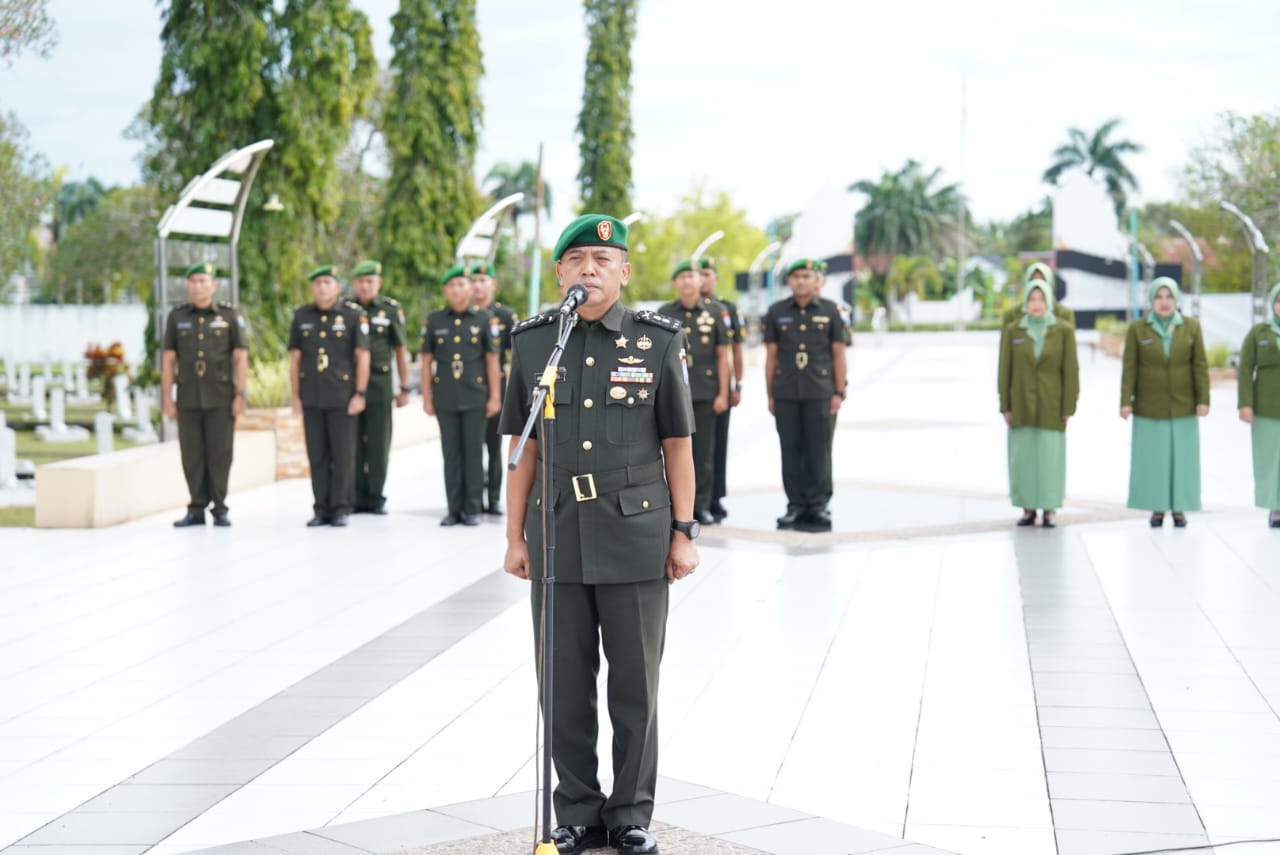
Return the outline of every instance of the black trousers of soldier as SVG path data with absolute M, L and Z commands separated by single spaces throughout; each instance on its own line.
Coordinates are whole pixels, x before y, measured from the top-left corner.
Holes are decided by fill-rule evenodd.
M 211 503 L 214 514 L 221 514 L 227 511 L 225 500 L 228 491 L 229 473 L 232 460 L 234 443 L 234 418 L 228 405 L 212 409 L 180 409 L 178 418 L 179 446 L 190 497 L 189 511 L 202 514 Z
M 348 514 L 352 511 L 354 493 L 356 416 L 348 415 L 345 408 L 328 409 L 304 407 L 303 416 L 306 445 L 310 468 L 314 502 L 313 507 L 316 516 L 324 518 Z
M 692 454 L 695 472 L 695 496 L 694 507 L 695 511 L 709 511 L 713 497 L 714 475 L 714 461 L 716 450 L 716 417 L 713 400 L 693 401 L 693 409 L 695 424 L 695 432 L 692 438 Z
M 552 753 L 558 781 L 553 797 L 558 825 L 649 825 L 653 813 L 657 774 L 659 669 L 664 647 L 670 588 L 664 577 L 649 582 L 590 585 L 558 581 L 554 586 L 554 624 Z M 600 784 L 596 749 L 599 729 L 597 687 L 601 645 L 608 663 L 607 702 L 613 733 L 612 769 L 614 776 L 612 793 L 606 796 Z M 543 584 L 534 580 L 531 599 L 536 650 L 541 651 Z
M 727 494 L 727 453 L 730 417 L 732 410 L 731 408 L 716 416 L 715 429 L 716 438 L 714 460 L 714 472 L 711 498 L 713 503 L 722 500 Z
M 485 430 L 485 417 L 483 407 L 464 410 L 443 410 L 436 408 L 440 429 L 448 513 L 460 515 L 477 515 L 481 512 L 484 478 L 482 452 Z
M 500 414 L 486 420 L 484 445 L 487 458 L 486 470 L 484 482 L 487 495 L 487 507 L 491 509 L 497 507 L 501 500 L 504 465 L 502 455 L 502 439 L 499 433 L 499 422 L 502 414 Z
M 788 498 L 788 509 L 800 513 L 822 510 L 827 502 L 826 485 L 829 450 L 828 440 L 830 429 L 830 399 L 784 400 L 774 398 L 775 420 L 781 448 L 783 486 Z
M 386 500 L 384 493 L 392 435 L 393 400 L 368 402 L 365 410 L 357 416 L 357 431 L 354 506 L 361 509 L 371 509 L 384 507 Z

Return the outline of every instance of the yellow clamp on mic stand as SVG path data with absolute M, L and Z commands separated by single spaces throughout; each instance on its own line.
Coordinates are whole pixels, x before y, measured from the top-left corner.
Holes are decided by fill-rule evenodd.
M 535 850 L 534 855 L 557 855 L 558 851 L 554 843 L 539 843 Z

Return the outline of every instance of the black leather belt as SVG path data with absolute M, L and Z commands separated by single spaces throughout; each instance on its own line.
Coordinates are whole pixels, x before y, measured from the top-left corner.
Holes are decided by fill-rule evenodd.
M 564 469 L 556 468 L 553 482 L 557 487 L 572 489 L 578 502 L 595 500 L 601 495 L 615 492 L 629 486 L 637 486 L 652 483 L 663 477 L 664 463 L 660 460 L 601 472 L 576 474 Z

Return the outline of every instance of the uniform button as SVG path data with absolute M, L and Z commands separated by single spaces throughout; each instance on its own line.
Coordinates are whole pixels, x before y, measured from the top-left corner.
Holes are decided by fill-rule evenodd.
M 204 354 L 203 351 L 199 351 L 197 355 L 198 357 L 203 358 Z
M 635 401 L 634 397 L 628 397 L 625 402 L 629 405 L 633 405 Z
M 462 358 L 460 354 L 455 353 L 453 356 L 453 360 L 458 360 Z
M 460 336 L 454 336 L 453 338 L 453 342 L 456 343 L 460 343 L 461 339 Z
M 583 404 L 584 408 L 589 409 L 593 407 L 594 403 L 592 399 L 589 398 L 584 400 Z
M 199 320 L 200 325 L 205 323 L 205 319 L 206 318 L 202 317 Z
M 589 439 L 585 441 L 583 441 L 582 446 L 583 449 L 588 451 L 592 449 L 592 443 Z
M 713 375 L 713 370 L 711 369 L 706 369 L 705 375 L 709 377 Z
M 323 322 L 327 322 L 327 315 L 322 315 L 320 320 Z
M 803 343 L 799 344 L 798 349 L 802 351 L 807 349 L 806 348 L 806 344 Z
M 646 508 L 648 508 L 650 504 L 648 500 L 644 500 L 643 502 L 642 500 L 642 508 L 648 509 Z
M 800 332 L 801 331 L 806 331 L 807 327 L 805 324 L 801 324 L 799 327 Z
M 198 336 L 199 339 L 202 340 L 204 339 L 204 334 L 202 333 L 201 332 Z
M 585 364 L 589 367 L 594 366 L 595 360 L 593 356 L 588 356 L 585 360 Z
M 456 326 L 460 326 L 461 324 L 461 320 L 456 318 L 455 317 L 454 324 Z

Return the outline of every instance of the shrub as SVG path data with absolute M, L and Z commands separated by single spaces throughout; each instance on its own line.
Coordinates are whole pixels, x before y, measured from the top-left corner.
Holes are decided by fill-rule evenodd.
M 256 408 L 273 408 L 291 405 L 292 399 L 289 370 L 289 356 L 271 361 L 265 360 L 250 362 L 248 385 L 248 406 Z

